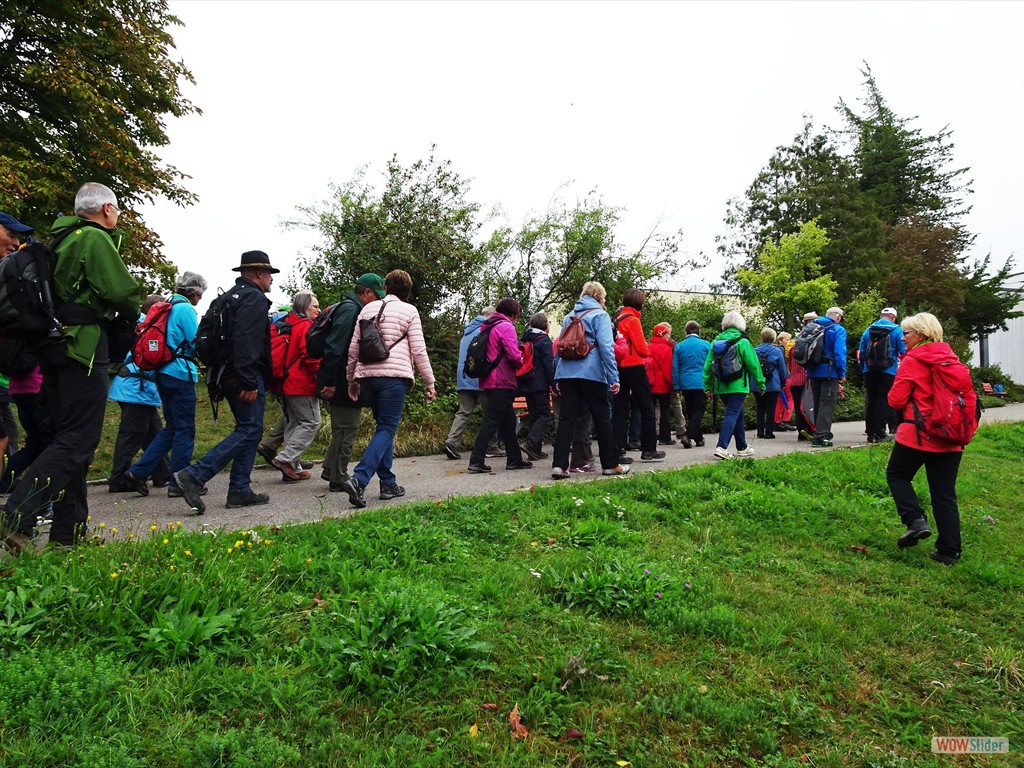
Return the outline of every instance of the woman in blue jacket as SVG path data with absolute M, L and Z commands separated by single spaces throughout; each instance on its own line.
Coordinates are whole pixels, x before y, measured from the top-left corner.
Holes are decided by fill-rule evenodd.
M 763 391 L 755 392 L 755 398 L 757 405 L 757 438 L 774 439 L 775 412 L 779 395 L 790 376 L 782 348 L 775 344 L 777 333 L 771 328 L 765 327 L 761 333 L 762 343 L 755 348 L 765 379 L 765 387 Z

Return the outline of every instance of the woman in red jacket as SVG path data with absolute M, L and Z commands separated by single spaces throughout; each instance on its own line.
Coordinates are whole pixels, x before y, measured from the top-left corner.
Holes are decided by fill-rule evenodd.
M 673 390 L 673 357 L 675 342 L 671 339 L 672 327 L 669 323 L 660 323 L 654 326 L 649 344 L 650 356 L 647 371 L 652 394 L 659 411 L 658 434 L 659 445 L 674 445 L 677 441 L 672 439 L 671 421 L 674 416 L 678 438 L 686 447 L 690 447 L 690 441 L 685 432 L 686 426 L 677 392 Z
M 928 313 L 920 313 L 902 320 L 901 326 L 904 332 L 908 352 L 902 359 L 888 398 L 889 406 L 902 416 L 895 438 L 895 444 L 887 467 L 886 478 L 898 512 L 907 529 L 896 542 L 899 548 L 910 547 L 931 536 L 925 514 L 911 482 L 921 467 L 925 466 L 938 537 L 931 559 L 946 565 L 954 565 L 961 557 L 961 534 L 956 492 L 956 483 L 963 450 L 962 446 L 946 442 L 918 428 L 915 422 L 915 405 L 925 418 L 929 417 L 932 392 L 932 365 L 960 361 L 947 343 L 943 342 L 943 329 L 936 317 Z
M 623 307 L 615 320 L 617 334 L 623 338 L 628 350 L 623 358 L 618 360 L 620 388 L 613 401 L 613 435 L 620 462 L 624 460 L 633 461 L 624 455 L 627 449 L 627 425 L 631 399 L 635 397 L 640 411 L 641 419 L 641 461 L 650 462 L 663 460 L 666 452 L 657 450 L 654 402 L 646 372 L 646 359 L 651 355 L 640 320 L 645 294 L 641 289 L 629 288 L 623 294 Z

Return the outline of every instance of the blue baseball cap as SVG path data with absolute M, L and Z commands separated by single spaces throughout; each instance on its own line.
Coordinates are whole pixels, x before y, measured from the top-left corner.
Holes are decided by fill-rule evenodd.
M 22 234 L 32 233 L 35 230 L 31 227 L 23 224 L 6 212 L 0 212 L 0 224 L 12 231 Z

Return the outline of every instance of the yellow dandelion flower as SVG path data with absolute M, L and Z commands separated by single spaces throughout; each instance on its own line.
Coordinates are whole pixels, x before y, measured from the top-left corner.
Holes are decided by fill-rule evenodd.
M 118 572 L 111 572 L 110 575 L 111 578 L 114 579 L 118 578 L 119 574 Z
M 91 515 L 89 515 L 86 520 L 89 522 L 91 521 Z M 47 482 L 49 482 L 49 478 L 47 478 Z
M 235 550 L 232 548 L 230 546 L 227 550 L 227 554 L 229 554 L 229 555 Z
M 247 548 L 251 548 L 253 545 L 252 541 L 249 541 L 247 544 Z
M 191 551 L 187 549 L 185 550 L 184 551 L 184 555 L 187 557 L 191 557 L 192 555 Z
M 157 530 L 157 526 L 156 524 L 152 524 L 150 527 L 151 532 L 152 531 L 156 531 Z
M 170 571 L 172 571 L 172 572 L 176 570 L 176 566 L 173 564 L 171 564 L 170 567 Z
M 102 523 L 99 523 L 98 528 L 103 529 L 106 527 L 104 522 L 100 522 Z
M 306 562 L 307 564 L 311 564 L 312 562 L 312 558 L 307 558 Z
M 163 544 L 165 545 L 169 543 L 169 540 L 166 538 L 163 539 Z
M 129 533 L 127 537 L 129 541 L 130 540 L 134 539 L 134 533 Z
M 183 526 L 183 523 L 179 521 L 177 522 L 176 523 L 176 527 L 179 528 Z
M 118 531 L 118 529 L 116 528 L 111 528 L 111 532 L 112 534 L 116 534 Z
M 235 548 L 239 548 L 243 545 L 243 541 L 241 540 L 237 540 L 234 545 Z

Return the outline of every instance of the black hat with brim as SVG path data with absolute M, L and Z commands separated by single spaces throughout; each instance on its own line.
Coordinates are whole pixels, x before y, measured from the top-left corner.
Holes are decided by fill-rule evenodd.
M 243 268 L 260 269 L 266 270 L 272 273 L 279 273 L 280 270 L 271 266 L 269 257 L 265 252 L 259 251 L 249 251 L 241 254 L 241 262 L 239 267 L 233 268 L 232 271 L 240 272 Z

